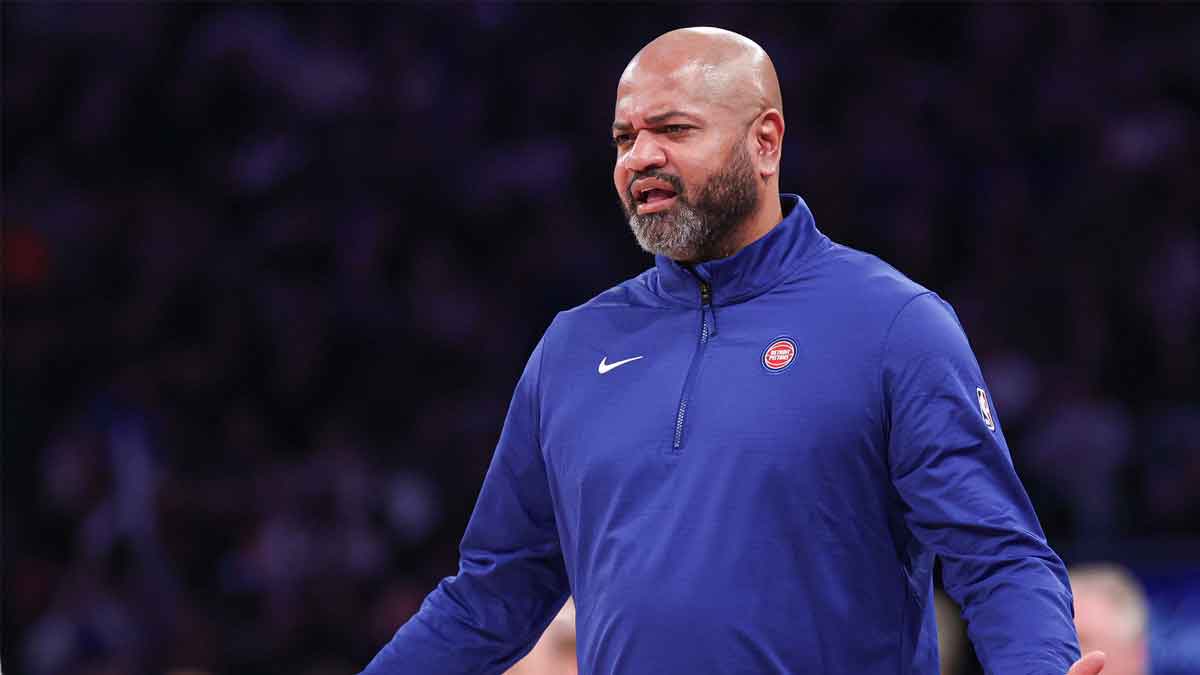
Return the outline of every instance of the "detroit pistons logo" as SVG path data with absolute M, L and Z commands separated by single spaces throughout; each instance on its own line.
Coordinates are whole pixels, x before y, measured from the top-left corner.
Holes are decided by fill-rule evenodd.
M 762 353 L 761 362 L 764 368 L 771 373 L 781 372 L 790 366 L 794 360 L 797 352 L 796 344 L 790 337 L 778 337 L 771 342 Z

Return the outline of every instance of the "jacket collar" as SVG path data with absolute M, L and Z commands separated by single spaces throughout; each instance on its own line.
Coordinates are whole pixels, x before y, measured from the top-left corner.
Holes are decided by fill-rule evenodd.
M 830 245 L 830 240 L 817 229 L 811 212 L 802 198 L 794 194 L 780 194 L 784 219 L 762 237 L 729 257 L 688 266 L 661 255 L 656 255 L 657 283 L 656 293 L 689 306 L 700 306 L 699 280 L 703 279 L 712 286 L 712 305 L 719 306 L 741 302 L 765 292 L 796 271 L 807 258 Z

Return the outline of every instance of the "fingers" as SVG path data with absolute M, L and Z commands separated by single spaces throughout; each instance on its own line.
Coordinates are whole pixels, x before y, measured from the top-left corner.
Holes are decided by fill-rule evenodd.
M 1066 675 L 1096 675 L 1101 673 L 1107 656 L 1102 652 L 1098 651 L 1093 651 L 1084 656 L 1076 662 L 1075 662 Z

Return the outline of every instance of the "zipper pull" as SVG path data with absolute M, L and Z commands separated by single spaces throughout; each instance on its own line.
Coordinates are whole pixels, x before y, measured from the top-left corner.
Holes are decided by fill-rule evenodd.
M 715 312 L 712 307 L 712 290 L 711 286 L 708 282 L 701 280 L 699 283 L 701 296 L 703 329 L 705 340 L 716 335 L 717 331 Z

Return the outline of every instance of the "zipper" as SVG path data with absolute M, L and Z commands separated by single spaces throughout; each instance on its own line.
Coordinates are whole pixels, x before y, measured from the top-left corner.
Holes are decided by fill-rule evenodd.
M 701 324 L 698 345 L 691 361 L 682 392 L 675 421 L 672 448 L 677 455 L 682 446 L 685 421 L 693 384 L 708 342 L 716 332 L 715 315 L 711 307 L 712 293 L 711 284 L 701 279 L 699 284 L 701 307 Z

